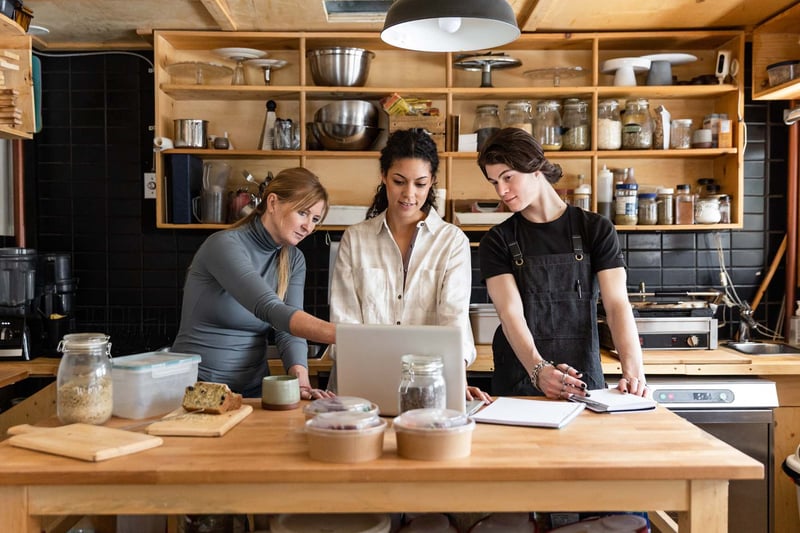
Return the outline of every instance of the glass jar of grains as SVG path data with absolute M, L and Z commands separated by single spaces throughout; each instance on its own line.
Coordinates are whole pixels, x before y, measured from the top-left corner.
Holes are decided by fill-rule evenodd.
M 532 107 L 530 102 L 525 100 L 517 100 L 515 101 L 509 101 L 505 104 L 502 123 L 503 127 L 515 127 L 526 131 L 533 135 L 533 128 Z
M 81 423 L 100 425 L 112 417 L 113 406 L 112 380 L 109 336 L 101 333 L 78 333 L 65 335 L 56 348 L 63 354 L 57 372 L 57 415 L 62 424 Z
M 476 114 L 473 127 L 473 131 L 477 134 L 477 147 L 479 151 L 483 143 L 501 128 L 498 106 L 494 104 L 478 105 L 476 109 Z
M 654 123 L 649 111 L 649 100 L 642 98 L 627 101 L 622 126 L 622 149 L 648 149 L 652 148 Z
M 564 111 L 562 119 L 562 135 L 563 149 L 573 151 L 588 150 L 591 144 L 587 102 L 581 100 L 577 98 L 570 98 L 564 101 Z
M 562 123 L 560 113 L 561 104 L 555 100 L 538 101 L 536 108 L 537 112 L 534 118 L 534 136 L 545 151 L 553 151 L 562 149 Z
M 444 409 L 446 405 L 446 388 L 443 373 L 443 364 L 441 358 L 429 356 L 406 354 L 401 357 L 402 370 L 399 389 L 400 411 L 404 412 L 412 409 L 429 408 L 439 408 Z
M 691 148 L 692 127 L 692 119 L 675 119 L 671 121 L 670 136 L 670 147 L 673 149 L 687 149 Z
M 639 193 L 638 198 L 637 219 L 639 225 L 654 225 L 658 223 L 658 219 L 656 193 Z
M 597 145 L 598 149 L 603 150 L 615 150 L 620 149 L 622 137 L 622 125 L 619 106 L 619 101 L 612 99 L 608 100 L 603 100 L 598 103 L 598 121 L 597 128 L 598 132 Z

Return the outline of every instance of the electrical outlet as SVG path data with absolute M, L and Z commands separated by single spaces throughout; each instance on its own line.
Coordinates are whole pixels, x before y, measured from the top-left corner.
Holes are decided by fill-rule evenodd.
M 155 173 L 151 172 L 144 173 L 144 199 L 156 199 L 156 177 Z

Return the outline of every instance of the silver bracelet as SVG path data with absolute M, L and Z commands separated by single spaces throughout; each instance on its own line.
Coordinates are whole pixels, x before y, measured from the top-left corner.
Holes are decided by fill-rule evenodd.
M 539 390 L 540 392 L 544 392 L 539 386 L 539 375 L 542 369 L 547 366 L 555 366 L 555 362 L 544 360 L 544 359 L 536 365 L 531 372 L 530 377 L 531 383 L 535 389 Z

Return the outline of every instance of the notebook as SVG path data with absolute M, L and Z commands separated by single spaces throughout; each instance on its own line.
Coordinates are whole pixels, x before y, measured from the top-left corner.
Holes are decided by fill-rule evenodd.
M 554 401 L 499 397 L 495 401 L 474 414 L 472 418 L 477 422 L 489 423 L 505 425 L 514 425 L 550 428 L 562 428 L 574 419 L 584 409 L 585 405 L 581 403 L 573 403 L 561 401 Z
M 570 399 L 575 402 L 579 402 L 585 404 L 588 409 L 597 412 L 616 412 L 650 410 L 655 409 L 657 402 L 651 398 L 643 397 L 631 394 L 624 394 L 615 388 L 589 390 L 590 397 L 584 397 L 573 395 Z
M 381 415 L 394 416 L 400 413 L 398 392 L 401 379 L 401 357 L 406 354 L 441 356 L 443 363 L 443 374 L 446 386 L 446 407 L 466 413 L 466 377 L 464 357 L 462 353 L 462 330 L 454 326 L 417 326 L 338 324 L 336 331 L 336 354 L 337 394 L 341 396 L 354 396 L 367 399 L 377 404 Z

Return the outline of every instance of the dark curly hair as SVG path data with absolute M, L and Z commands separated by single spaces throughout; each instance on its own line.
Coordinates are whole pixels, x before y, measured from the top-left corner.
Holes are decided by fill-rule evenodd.
M 544 152 L 538 141 L 528 132 L 519 128 L 502 128 L 485 141 L 479 153 L 477 163 L 484 175 L 488 178 L 485 166 L 493 164 L 505 164 L 510 168 L 519 172 L 530 173 L 541 171 L 548 181 L 553 185 L 561 178 L 563 173 L 560 165 L 552 163 L 544 156 Z
M 439 159 L 436 144 L 429 134 L 424 129 L 414 128 L 412 129 L 396 131 L 389 136 L 386 146 L 381 150 L 380 161 L 380 168 L 381 176 L 386 177 L 390 167 L 398 160 L 410 158 L 423 160 L 428 162 L 430 166 L 430 171 L 433 182 L 426 199 L 421 209 L 426 212 L 431 208 L 436 209 L 436 200 L 435 187 L 437 180 L 437 174 L 439 166 Z M 378 187 L 372 203 L 367 213 L 367 218 L 373 218 L 387 209 L 388 201 L 385 185 L 381 183 Z

